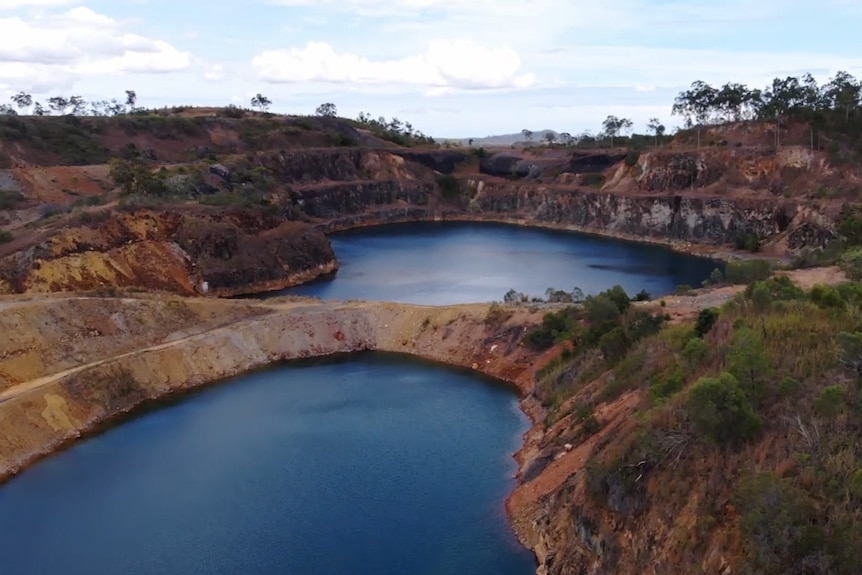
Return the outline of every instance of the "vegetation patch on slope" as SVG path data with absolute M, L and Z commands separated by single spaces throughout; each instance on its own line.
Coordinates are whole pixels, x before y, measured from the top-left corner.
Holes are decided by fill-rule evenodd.
M 718 558 L 744 573 L 855 573 L 862 562 L 862 452 L 858 439 L 862 433 L 862 284 L 853 282 L 803 291 L 784 276 L 751 282 L 746 291 L 719 308 L 704 308 L 693 322 L 651 328 L 642 338 L 631 338 L 625 347 L 590 344 L 589 331 L 603 324 L 594 316 L 575 331 L 583 334 L 553 368 L 540 373 L 536 393 L 549 409 L 544 447 L 552 452 L 564 443 L 578 445 L 610 424 L 625 432 L 600 436 L 576 482 L 582 485 L 584 497 L 570 500 L 557 510 L 617 527 L 600 530 L 605 552 L 598 556 L 585 551 L 591 543 L 575 530 L 561 536 L 559 555 L 573 559 L 585 553 L 608 569 L 637 563 L 631 550 L 653 537 L 647 555 L 681 572 L 694 572 Z M 627 424 L 608 415 L 612 403 L 623 394 L 637 398 Z M 599 341 L 612 333 L 629 335 L 632 321 L 623 314 L 620 326 L 606 326 Z

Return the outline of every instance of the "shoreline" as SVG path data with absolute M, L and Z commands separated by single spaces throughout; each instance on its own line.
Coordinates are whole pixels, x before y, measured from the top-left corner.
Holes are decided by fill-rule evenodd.
M 18 476 L 28 468 L 86 438 L 93 437 L 142 414 L 164 407 L 237 376 L 284 362 L 346 358 L 359 353 L 392 353 L 486 378 L 512 390 L 529 422 L 516 451 L 509 454 L 517 464 L 513 485 L 504 502 L 508 522 L 521 545 L 533 552 L 515 528 L 508 502 L 525 467 L 526 445 L 540 432 L 538 406 L 530 396 L 536 355 L 519 346 L 512 354 L 491 358 L 481 349 L 488 303 L 447 306 L 425 306 L 379 302 L 335 303 L 304 301 L 267 304 L 256 302 L 251 307 L 267 307 L 269 312 L 169 342 L 106 358 L 40 378 L 37 387 L 26 382 L 2 391 L 0 402 L 0 439 L 19 424 L 41 422 L 42 431 L 27 442 L 16 442 L 10 451 L 8 442 L 0 445 L 0 487 Z M 81 401 L 82 387 L 98 387 L 101 403 L 85 406 L 89 416 L 82 417 L 72 404 Z M 104 385 L 133 390 L 125 402 L 116 403 L 100 388 Z M 50 296 L 34 300 L 43 308 L 74 298 Z M 176 374 L 176 363 L 201 354 L 202 367 L 189 363 Z M 522 322 L 527 317 L 540 318 L 542 313 L 514 307 Z M 302 337 L 284 337 L 297 327 L 316 330 Z M 101 298 L 90 298 L 92 305 L 99 305 Z M 140 298 L 144 302 L 158 299 Z
M 235 300 L 165 296 L 144 293 L 135 297 L 105 298 L 65 294 L 5 297 L 0 302 L 11 313 L 0 315 L 0 329 L 6 315 L 37 333 L 67 310 L 74 318 L 124 314 L 134 322 L 133 307 L 151 317 L 159 307 L 183 318 L 181 331 L 170 327 L 154 337 L 158 343 L 141 346 L 132 336 L 132 349 L 107 350 L 100 346 L 89 362 L 77 363 L 80 352 L 54 365 L 44 365 L 40 376 L 23 377 L 0 391 L 0 487 L 31 466 L 85 438 L 91 437 L 147 412 L 158 409 L 239 375 L 291 361 L 345 359 L 362 352 L 391 353 L 489 378 L 517 393 L 519 408 L 531 423 L 512 455 L 517 467 L 513 486 L 504 501 L 507 520 L 518 541 L 535 556 L 540 571 L 549 553 L 540 524 L 536 523 L 539 502 L 523 496 L 522 476 L 536 458 L 543 435 L 544 410 L 534 394 L 536 372 L 559 352 L 556 347 L 539 354 L 517 344 L 524 327 L 539 323 L 546 309 L 519 305 L 505 305 L 512 316 L 492 327 L 487 320 L 491 303 L 438 306 L 359 301 L 345 303 L 286 297 L 263 300 Z M 667 311 L 678 317 L 694 317 L 700 308 L 717 306 L 742 290 L 745 286 L 722 286 L 668 299 Z M 796 283 L 807 290 L 817 283 L 839 282 L 844 275 L 835 267 L 786 273 Z M 10 375 L 8 353 L 0 348 L 0 386 L 8 382 Z M 221 320 L 213 325 L 184 323 L 191 312 Z M 43 337 L 45 346 L 57 346 Z
M 764 259 L 776 262 L 786 259 L 787 255 L 771 255 L 744 251 L 730 248 L 726 246 L 657 236 L 642 236 L 618 232 L 611 232 L 592 226 L 538 221 L 527 217 L 509 216 L 483 216 L 454 212 L 429 212 L 422 208 L 412 208 L 410 215 L 371 219 L 366 218 L 377 214 L 364 213 L 312 224 L 327 235 L 354 230 L 399 224 L 437 222 L 449 222 L 505 225 L 531 229 L 565 232 L 644 245 L 663 247 L 677 253 L 699 257 L 719 262 L 724 262 L 745 259 Z

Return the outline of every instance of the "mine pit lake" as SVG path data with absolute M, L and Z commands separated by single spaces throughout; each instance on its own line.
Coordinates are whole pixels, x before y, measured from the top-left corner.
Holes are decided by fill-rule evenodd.
M 509 289 L 541 297 L 549 287 L 571 292 L 577 286 L 586 294 L 594 294 L 618 284 L 633 296 L 643 289 L 655 296 L 671 294 L 682 283 L 698 288 L 718 264 L 710 259 L 674 252 L 664 246 L 644 244 L 578 233 L 491 223 L 454 222 L 415 222 L 360 229 L 330 235 L 330 240 L 341 267 L 334 276 L 271 294 L 305 295 L 329 299 L 363 299 L 434 305 L 500 301 Z
M 515 464 L 512 458 L 528 425 L 513 392 L 498 382 L 415 360 L 383 354 L 364 354 L 343 358 L 281 365 L 231 379 L 155 411 L 150 411 L 45 460 L 0 487 L 0 572 L 12 575 L 207 574 L 377 575 L 412 574 L 530 575 L 535 570 L 533 555 L 518 544 L 506 519 L 503 500 L 514 485 Z M 619 283 L 632 295 L 643 288 L 656 295 L 669 293 L 679 284 L 699 285 L 716 264 L 656 247 L 575 234 L 483 224 L 408 224 L 337 234 L 331 239 L 343 267 L 335 277 L 288 291 L 334 299 L 370 299 L 432 304 L 499 300 L 509 288 L 540 296 L 549 287 L 595 293 Z

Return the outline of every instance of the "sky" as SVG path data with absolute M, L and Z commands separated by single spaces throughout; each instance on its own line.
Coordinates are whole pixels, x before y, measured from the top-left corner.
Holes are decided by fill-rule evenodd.
M 124 99 L 126 89 L 136 90 L 140 106 L 247 104 L 259 92 L 273 101 L 271 112 L 310 115 L 321 102 L 335 103 L 341 116 L 355 118 L 361 110 L 375 116 L 397 117 L 432 136 L 460 138 L 545 129 L 578 133 L 598 130 L 607 115 L 632 118 L 635 130 L 643 132 L 648 118 L 657 117 L 671 128 L 681 123 L 670 115 L 673 98 L 697 79 L 719 85 L 729 80 L 763 88 L 773 77 L 809 73 L 823 81 L 841 69 L 862 78 L 862 0 L 405 0 L 0 0 L 0 102 L 10 103 L 9 96 L 22 90 L 43 101 L 54 95 L 79 95 L 89 100 Z

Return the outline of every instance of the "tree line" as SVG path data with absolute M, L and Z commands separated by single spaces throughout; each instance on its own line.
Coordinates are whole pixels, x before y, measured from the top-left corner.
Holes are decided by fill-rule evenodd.
M 357 117 L 356 121 L 360 124 L 396 143 L 403 144 L 434 144 L 435 140 L 431 137 L 414 128 L 410 122 L 403 122 L 395 116 L 389 121 L 383 115 L 376 118 L 365 112 L 360 112 Z
M 672 114 L 683 118 L 685 127 L 750 120 L 770 122 L 776 124 L 775 137 L 776 146 L 780 146 L 781 126 L 784 122 L 796 120 L 808 123 L 811 129 L 811 143 L 814 148 L 815 133 L 826 132 L 857 136 L 862 132 L 862 83 L 847 72 L 840 71 L 822 85 L 809 73 L 799 77 L 791 76 L 776 78 L 766 87 L 753 89 L 741 83 L 727 83 L 717 88 L 699 80 L 692 83 L 690 88 L 679 93 L 672 106 Z
M 32 95 L 22 91 L 10 97 L 12 104 L 0 104 L 0 115 L 31 115 L 35 116 L 64 115 L 70 114 L 76 116 L 113 116 L 127 113 L 140 112 L 146 109 L 137 106 L 137 94 L 135 90 L 125 90 L 125 101 L 120 101 L 116 99 L 89 101 L 78 95 L 66 97 L 61 95 L 49 97 L 44 104 L 34 99 Z M 250 106 L 266 113 L 273 102 L 267 97 L 259 93 L 250 99 Z
M 16 115 L 21 114 L 38 116 L 71 114 L 75 115 L 110 116 L 137 111 L 141 108 L 136 108 L 137 96 L 135 90 L 125 90 L 125 100 L 121 102 L 116 99 L 93 101 L 89 102 L 79 95 L 67 97 L 60 95 L 48 98 L 44 104 L 36 100 L 29 94 L 22 91 L 10 97 L 12 104 L 0 104 L 0 114 L 7 115 Z
M 776 78 L 764 88 L 750 88 L 744 84 L 731 82 L 715 87 L 701 80 L 696 81 L 677 95 L 671 109 L 671 115 L 683 118 L 683 127 L 687 129 L 705 125 L 753 120 L 774 123 L 777 128 L 775 132 L 776 146 L 780 146 L 780 126 L 787 121 L 802 121 L 810 124 L 812 148 L 816 134 L 827 132 L 857 137 L 862 134 L 862 82 L 845 71 L 840 71 L 821 85 L 810 73 L 797 77 Z M 589 130 L 575 136 L 565 132 L 558 135 L 547 131 L 542 138 L 551 145 L 558 141 L 565 145 L 591 144 L 603 139 L 613 146 L 616 138 L 625 137 L 632 131 L 632 119 L 610 115 L 602 122 L 602 131 L 594 136 Z M 646 126 L 648 134 L 653 137 L 657 146 L 668 129 L 657 118 L 650 118 Z M 532 142 L 534 133 L 525 128 L 522 133 L 526 142 Z
M 608 142 L 610 146 L 614 145 L 616 139 L 620 137 L 628 137 L 634 125 L 630 118 L 620 117 L 611 114 L 602 122 L 602 131 L 595 135 L 591 131 L 587 130 L 577 135 L 573 135 L 567 132 L 557 134 L 552 131 L 546 131 L 541 138 L 549 145 L 553 145 L 558 142 L 566 147 L 571 146 L 593 145 L 602 140 Z M 646 125 L 648 133 L 652 136 L 655 146 L 660 145 L 667 129 L 658 118 L 654 117 L 649 119 Z M 533 143 L 534 133 L 528 129 L 523 129 L 521 133 L 527 143 Z M 472 146 L 472 139 L 467 142 Z
M 48 98 L 44 104 L 23 91 L 10 97 L 12 104 L 0 104 L 0 115 L 23 115 L 46 116 L 50 115 L 101 116 L 114 116 L 127 113 L 142 112 L 146 109 L 137 106 L 137 93 L 133 90 L 125 90 L 126 98 L 122 103 L 116 99 L 87 102 L 82 96 L 74 95 L 69 97 L 55 96 Z M 373 131 L 398 143 L 407 144 L 431 144 L 436 143 L 433 138 L 416 129 L 408 122 L 404 122 L 395 117 L 388 121 L 383 115 L 376 118 L 365 112 L 360 112 L 356 121 Z M 263 94 L 258 93 L 250 99 L 250 107 L 267 113 L 273 101 Z M 315 108 L 315 115 L 325 117 L 337 117 L 337 108 L 334 103 L 326 102 Z M 238 110 L 232 104 L 229 109 Z

